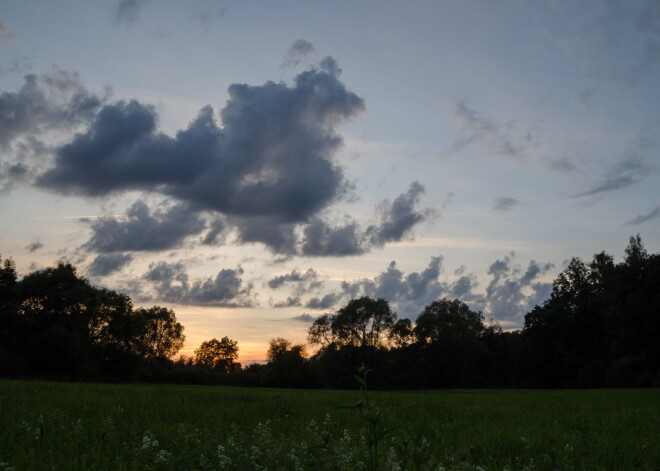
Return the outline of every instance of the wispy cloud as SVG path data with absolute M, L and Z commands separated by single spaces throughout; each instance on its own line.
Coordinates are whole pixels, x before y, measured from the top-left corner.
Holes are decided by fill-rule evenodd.
M 633 219 L 627 222 L 625 225 L 636 225 L 644 223 L 655 219 L 660 218 L 660 204 L 653 209 L 653 210 L 646 214 L 640 215 Z

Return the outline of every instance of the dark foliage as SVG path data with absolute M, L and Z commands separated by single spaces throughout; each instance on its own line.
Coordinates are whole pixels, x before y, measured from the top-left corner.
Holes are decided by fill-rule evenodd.
M 551 297 L 527 313 L 523 330 L 505 332 L 496 324 L 484 324 L 484 316 L 459 300 L 439 299 L 426 306 L 414 323 L 407 319 L 398 319 L 386 300 L 365 297 L 352 300 L 333 315 L 319 316 L 309 328 L 308 341 L 317 351 L 309 358 L 304 347 L 279 337 L 271 340 L 265 364 L 239 365 L 237 342 L 226 337 L 203 342 L 192 358 L 170 359 L 183 345 L 183 329 L 171 310 L 156 306 L 149 309 L 134 309 L 128 296 L 93 286 L 77 275 L 74 267 L 66 264 L 32 273 L 19 281 L 12 260 L 0 260 L 0 375 L 7 377 L 45 377 L 67 379 L 124 380 L 282 387 L 352 387 L 357 364 L 370 367 L 370 388 L 567 387 L 660 387 L 660 254 L 648 254 L 639 236 L 631 237 L 621 264 L 605 253 L 596 254 L 588 264 L 575 257 L 554 281 Z

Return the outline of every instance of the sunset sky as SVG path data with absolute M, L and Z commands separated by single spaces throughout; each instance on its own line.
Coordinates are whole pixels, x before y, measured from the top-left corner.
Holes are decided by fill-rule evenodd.
M 206 339 L 227 336 L 238 341 L 242 362 L 264 359 L 268 340 L 278 335 L 302 343 L 315 316 L 336 311 L 353 297 L 387 298 L 399 316 L 415 319 L 427 304 L 440 297 L 459 298 L 507 328 L 521 328 L 526 312 L 549 297 L 552 281 L 573 255 L 587 259 L 604 250 L 620 261 L 630 236 L 640 233 L 648 252 L 660 252 L 660 2 L 640 0 L 365 1 L 2 0 L 0 14 L 0 254 L 14 259 L 20 275 L 66 260 L 94 284 L 128 293 L 138 306 L 162 305 L 173 309 L 186 330 L 185 355 Z

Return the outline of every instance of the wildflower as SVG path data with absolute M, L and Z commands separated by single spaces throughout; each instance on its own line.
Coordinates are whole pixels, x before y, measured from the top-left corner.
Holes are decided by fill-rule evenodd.
M 641 447 L 641 449 L 645 451 L 646 449 L 647 451 L 647 446 L 646 444 L 642 444 Z
M 468 449 L 470 453 L 474 453 L 475 449 L 476 448 L 472 445 L 470 445 L 469 449 Z
M 168 463 L 171 456 L 171 453 L 163 449 L 161 449 L 157 454 L 154 460 L 155 463 Z

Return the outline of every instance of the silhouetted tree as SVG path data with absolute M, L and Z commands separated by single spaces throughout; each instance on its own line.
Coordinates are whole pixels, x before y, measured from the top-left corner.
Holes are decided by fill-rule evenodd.
M 175 313 L 171 309 L 155 306 L 147 309 L 141 308 L 134 310 L 131 319 L 131 347 L 141 357 L 150 359 L 159 358 L 169 358 L 175 355 L 183 345 L 185 340 L 183 333 L 184 327 L 177 322 Z
M 194 364 L 207 367 L 224 372 L 231 372 L 240 369 L 240 363 L 237 362 L 239 348 L 237 341 L 231 340 L 226 336 L 219 340 L 215 338 L 202 342 L 199 348 L 194 351 Z

